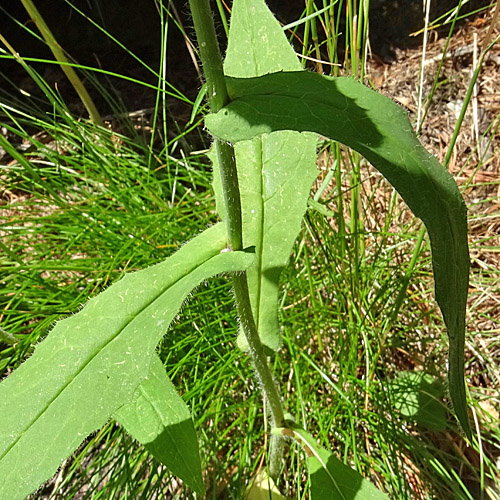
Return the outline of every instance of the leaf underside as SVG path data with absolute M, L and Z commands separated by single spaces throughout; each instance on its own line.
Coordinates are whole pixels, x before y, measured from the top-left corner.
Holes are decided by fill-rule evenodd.
M 307 202 L 312 185 L 317 175 L 316 164 L 317 134 L 282 131 L 255 137 L 249 141 L 242 141 L 235 145 L 235 151 L 243 218 L 243 247 L 255 246 L 255 262 L 247 272 L 247 276 L 251 305 L 261 341 L 271 353 L 279 348 L 280 340 L 278 316 L 279 286 L 279 277 L 290 256 L 294 242 L 300 231 L 302 218 L 307 208 Z M 277 71 L 301 71 L 302 67 L 286 38 L 280 25 L 266 6 L 263 0 L 250 1 L 235 1 L 233 5 L 227 53 L 224 63 L 224 71 L 226 75 L 243 78 L 254 77 Z M 212 157 L 214 164 L 214 186 L 219 214 L 225 214 L 217 160 Z M 244 334 L 240 329 L 237 345 L 245 351 L 248 347 Z
M 226 246 L 226 233 L 224 225 L 218 224 L 201 233 L 165 261 L 142 271 L 129 274 L 96 297 L 90 300 L 80 312 L 57 323 L 46 339 L 37 346 L 33 355 L 0 384 L 0 498 L 12 500 L 24 498 L 52 475 L 66 458 L 78 447 L 85 437 L 102 426 L 119 407 L 132 401 L 136 390 L 148 374 L 151 361 L 158 343 L 189 293 L 202 281 L 219 273 L 243 270 L 251 264 L 254 256 L 241 252 L 221 252 Z
M 251 481 L 245 492 L 244 500 L 288 500 L 279 491 L 273 479 L 269 477 L 265 469 L 261 469 L 260 471 Z
M 206 125 L 216 137 L 235 143 L 278 130 L 312 131 L 343 143 L 362 154 L 389 180 L 416 216 L 422 219 L 428 231 L 431 244 L 436 298 L 446 323 L 450 343 L 449 352 L 449 390 L 456 414 L 466 434 L 470 437 L 471 431 L 467 410 L 464 376 L 465 313 L 468 284 L 469 260 L 467 238 L 466 207 L 457 186 L 451 175 L 419 142 L 404 111 L 391 100 L 373 91 L 351 78 L 332 78 L 304 71 L 275 73 L 256 78 L 244 79 L 226 77 L 232 100 L 220 113 L 207 116 Z
M 163 364 L 157 355 L 153 355 L 148 376 L 137 389 L 133 402 L 119 408 L 113 417 L 160 462 L 166 466 L 171 472 L 200 494 L 204 494 L 204 486 L 197 438 L 193 422 L 188 408 L 176 390 L 166 373 Z

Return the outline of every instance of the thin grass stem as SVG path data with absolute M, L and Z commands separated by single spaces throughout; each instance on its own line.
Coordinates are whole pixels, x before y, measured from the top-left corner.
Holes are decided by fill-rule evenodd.
M 448 166 L 451 159 L 456 141 L 457 141 L 468 106 L 474 93 L 474 89 L 486 56 L 488 53 L 498 41 L 500 37 L 496 37 L 489 45 L 484 48 L 479 57 L 466 93 L 459 117 L 455 126 L 453 134 L 451 138 L 443 164 L 446 168 Z
M 71 83 L 88 112 L 91 120 L 98 125 L 102 125 L 102 119 L 93 101 L 81 80 L 71 66 L 67 65 L 68 61 L 62 49 L 56 40 L 54 36 L 46 24 L 43 18 L 31 0 L 21 0 L 23 5 L 38 28 L 43 37 L 47 43 L 54 56 L 59 63 L 61 68 Z

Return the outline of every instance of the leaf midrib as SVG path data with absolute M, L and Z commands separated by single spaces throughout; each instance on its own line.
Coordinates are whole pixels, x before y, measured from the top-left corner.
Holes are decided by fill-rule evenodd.
M 50 407 L 79 376 L 95 358 L 105 350 L 130 324 L 133 321 L 173 286 L 174 286 L 183 280 L 189 275 L 217 255 L 217 249 L 215 253 L 200 263 L 191 268 L 187 271 L 183 273 L 183 276 L 156 295 L 154 298 L 147 303 L 130 319 L 122 326 L 116 334 L 112 337 L 99 349 L 97 353 L 89 357 L 89 359 L 85 362 L 71 379 L 61 387 L 61 388 L 49 402 L 45 406 L 26 426 L 24 430 L 20 432 L 14 441 L 8 446 L 0 457 L 0 461 L 4 459 L 30 429 Z
M 264 196 L 264 171 L 263 173 L 264 166 L 263 141 L 262 137 L 258 137 L 260 176 L 259 174 L 260 186 L 259 198 L 260 200 L 261 209 L 260 211 L 261 215 L 259 223 L 259 234 L 258 236 L 260 245 L 258 255 L 258 274 L 256 298 L 256 316 L 255 320 L 259 331 L 262 334 L 260 326 L 260 318 L 261 298 L 262 290 L 263 268 L 264 240 L 265 201 Z

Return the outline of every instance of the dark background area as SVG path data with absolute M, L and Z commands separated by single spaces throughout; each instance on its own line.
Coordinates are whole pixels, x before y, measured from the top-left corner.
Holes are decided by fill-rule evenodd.
M 73 5 L 85 15 L 80 14 L 63 0 L 44 0 L 35 3 L 60 44 L 74 60 L 81 64 L 100 68 L 155 84 L 155 77 L 83 16 L 88 16 L 154 69 L 159 66 L 160 26 L 158 11 L 153 0 L 136 1 L 130 0 L 76 0 Z M 421 38 L 409 36 L 423 26 L 422 2 L 418 0 L 370 0 L 370 40 L 372 52 L 386 63 L 396 58 L 396 49 L 419 44 Z M 10 0 L 7 5 L 0 6 L 0 32 L 21 56 L 54 59 L 45 44 L 26 31 L 24 26 L 38 33 L 19 0 Z M 199 87 L 198 77 L 180 31 L 172 25 L 169 29 L 167 79 L 175 86 L 193 100 Z M 150 106 L 152 98 L 144 89 L 134 90 L 127 84 L 108 78 L 102 83 L 119 95 L 128 111 Z M 304 9 L 305 0 L 268 0 L 268 4 L 282 23 L 289 23 L 299 18 Z M 26 84 L 26 73 L 17 63 L 3 59 L 0 63 L 1 84 L 4 88 L 16 89 Z M 58 89 L 64 98 L 71 102 L 75 97 L 71 88 L 60 74 L 50 74 L 60 71 L 56 66 L 47 67 L 34 63 L 35 67 L 49 83 L 52 78 L 58 81 Z M 187 0 L 176 0 L 171 3 L 187 33 L 193 36 Z M 431 20 L 454 7 L 458 0 L 440 0 L 432 2 Z M 472 0 L 464 7 L 463 12 L 470 12 L 491 2 L 483 0 Z M 106 101 L 100 102 L 96 94 L 97 104 L 103 113 L 111 112 Z M 221 36 L 221 44 L 225 43 L 225 37 Z M 340 40 L 339 47 L 344 45 Z

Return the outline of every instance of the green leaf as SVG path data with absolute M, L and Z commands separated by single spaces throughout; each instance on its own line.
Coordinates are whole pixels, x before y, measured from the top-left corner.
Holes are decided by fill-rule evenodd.
M 166 374 L 164 366 L 158 356 L 153 355 L 149 374 L 136 391 L 135 401 L 119 408 L 113 417 L 160 462 L 167 466 L 172 473 L 180 478 L 193 489 L 202 495 L 205 491 L 202 474 L 197 437 L 188 407 L 177 393 L 172 383 Z
M 468 253 L 466 208 L 457 186 L 452 177 L 419 142 L 403 109 L 387 98 L 367 88 L 352 78 L 332 78 L 308 72 L 282 72 L 249 79 L 227 78 L 231 96 L 234 100 L 218 113 L 207 117 L 206 124 L 211 132 L 222 139 L 235 143 L 278 130 L 312 131 L 342 142 L 362 154 L 389 180 L 415 214 L 422 219 L 429 233 L 432 251 L 436 298 L 442 312 L 449 336 L 449 392 L 459 420 L 468 437 L 472 435 L 467 409 L 464 375 L 465 312 L 468 286 L 469 257 Z
M 406 418 L 432 430 L 441 431 L 445 430 L 447 426 L 446 415 L 446 408 L 442 401 L 444 393 L 443 388 L 440 383 L 429 374 L 421 371 L 417 372 L 402 371 L 398 373 L 397 377 L 384 384 L 383 391 L 388 393 L 391 401 L 395 409 L 401 413 Z
M 68 455 L 73 452 L 88 435 L 101 427 L 119 407 L 132 401 L 135 391 L 148 374 L 151 361 L 156 346 L 191 290 L 204 280 L 219 273 L 243 270 L 251 264 L 254 256 L 241 252 L 222 252 L 226 247 L 226 227 L 220 224 L 210 228 L 193 239 L 165 261 L 142 271 L 129 274 L 92 300 L 78 313 L 57 323 L 46 339 L 37 346 L 33 355 L 0 384 L 0 498 L 12 500 L 23 499 L 54 473 Z
M 256 263 L 247 270 L 247 276 L 252 309 L 261 340 L 271 353 L 279 348 L 280 342 L 278 317 L 279 277 L 289 258 L 294 242 L 300 231 L 302 218 L 307 208 L 307 202 L 312 185 L 317 175 L 316 166 L 316 148 L 317 138 L 316 134 L 285 131 L 260 136 L 237 144 L 235 150 L 243 217 L 243 247 L 255 246 Z M 233 4 L 227 54 L 224 63 L 225 75 L 247 78 L 278 71 L 301 71 L 301 66 L 280 25 L 269 10 L 263 0 L 236 0 Z M 216 159 L 212 157 L 215 172 L 214 185 L 219 213 L 225 214 Z M 244 333 L 240 330 L 238 345 L 245 351 L 248 347 Z
M 310 500 L 388 500 L 387 496 L 379 490 L 369 481 L 356 471 L 339 460 L 330 452 L 318 446 L 312 436 L 301 428 L 292 429 L 275 429 L 272 433 L 280 432 L 287 436 L 293 437 L 305 450 L 307 457 L 307 463 L 310 479 Z
M 234 0 L 232 8 L 227 52 L 224 62 L 224 71 L 225 75 L 238 78 L 246 78 L 259 76 L 279 71 L 302 71 L 302 66 L 286 37 L 281 26 L 270 11 L 264 0 Z
M 331 453 L 324 449 L 319 449 L 315 455 L 308 457 L 307 461 L 311 485 L 310 490 L 311 500 L 388 500 L 388 497 L 374 486 L 371 482 L 362 477 L 358 472 L 346 465 L 339 460 Z
M 279 491 L 273 479 L 269 477 L 266 470 L 262 469 L 252 481 L 246 489 L 244 496 L 244 500 L 288 500 Z
M 300 134 L 296 132 L 277 132 L 272 134 L 265 134 L 253 140 L 241 142 L 235 145 L 236 162 L 240 187 L 242 208 L 243 244 L 245 248 L 255 246 L 255 262 L 247 271 L 251 304 L 261 340 L 265 346 L 274 351 L 278 349 L 280 344 L 278 314 L 279 277 L 289 258 L 295 239 L 300 231 L 302 218 L 307 208 L 307 202 L 312 184 L 317 175 L 315 163 L 316 157 L 316 137 L 309 134 Z M 238 343 L 243 350 L 247 349 L 246 340 L 240 331 Z M 212 158 L 216 167 L 217 162 Z

